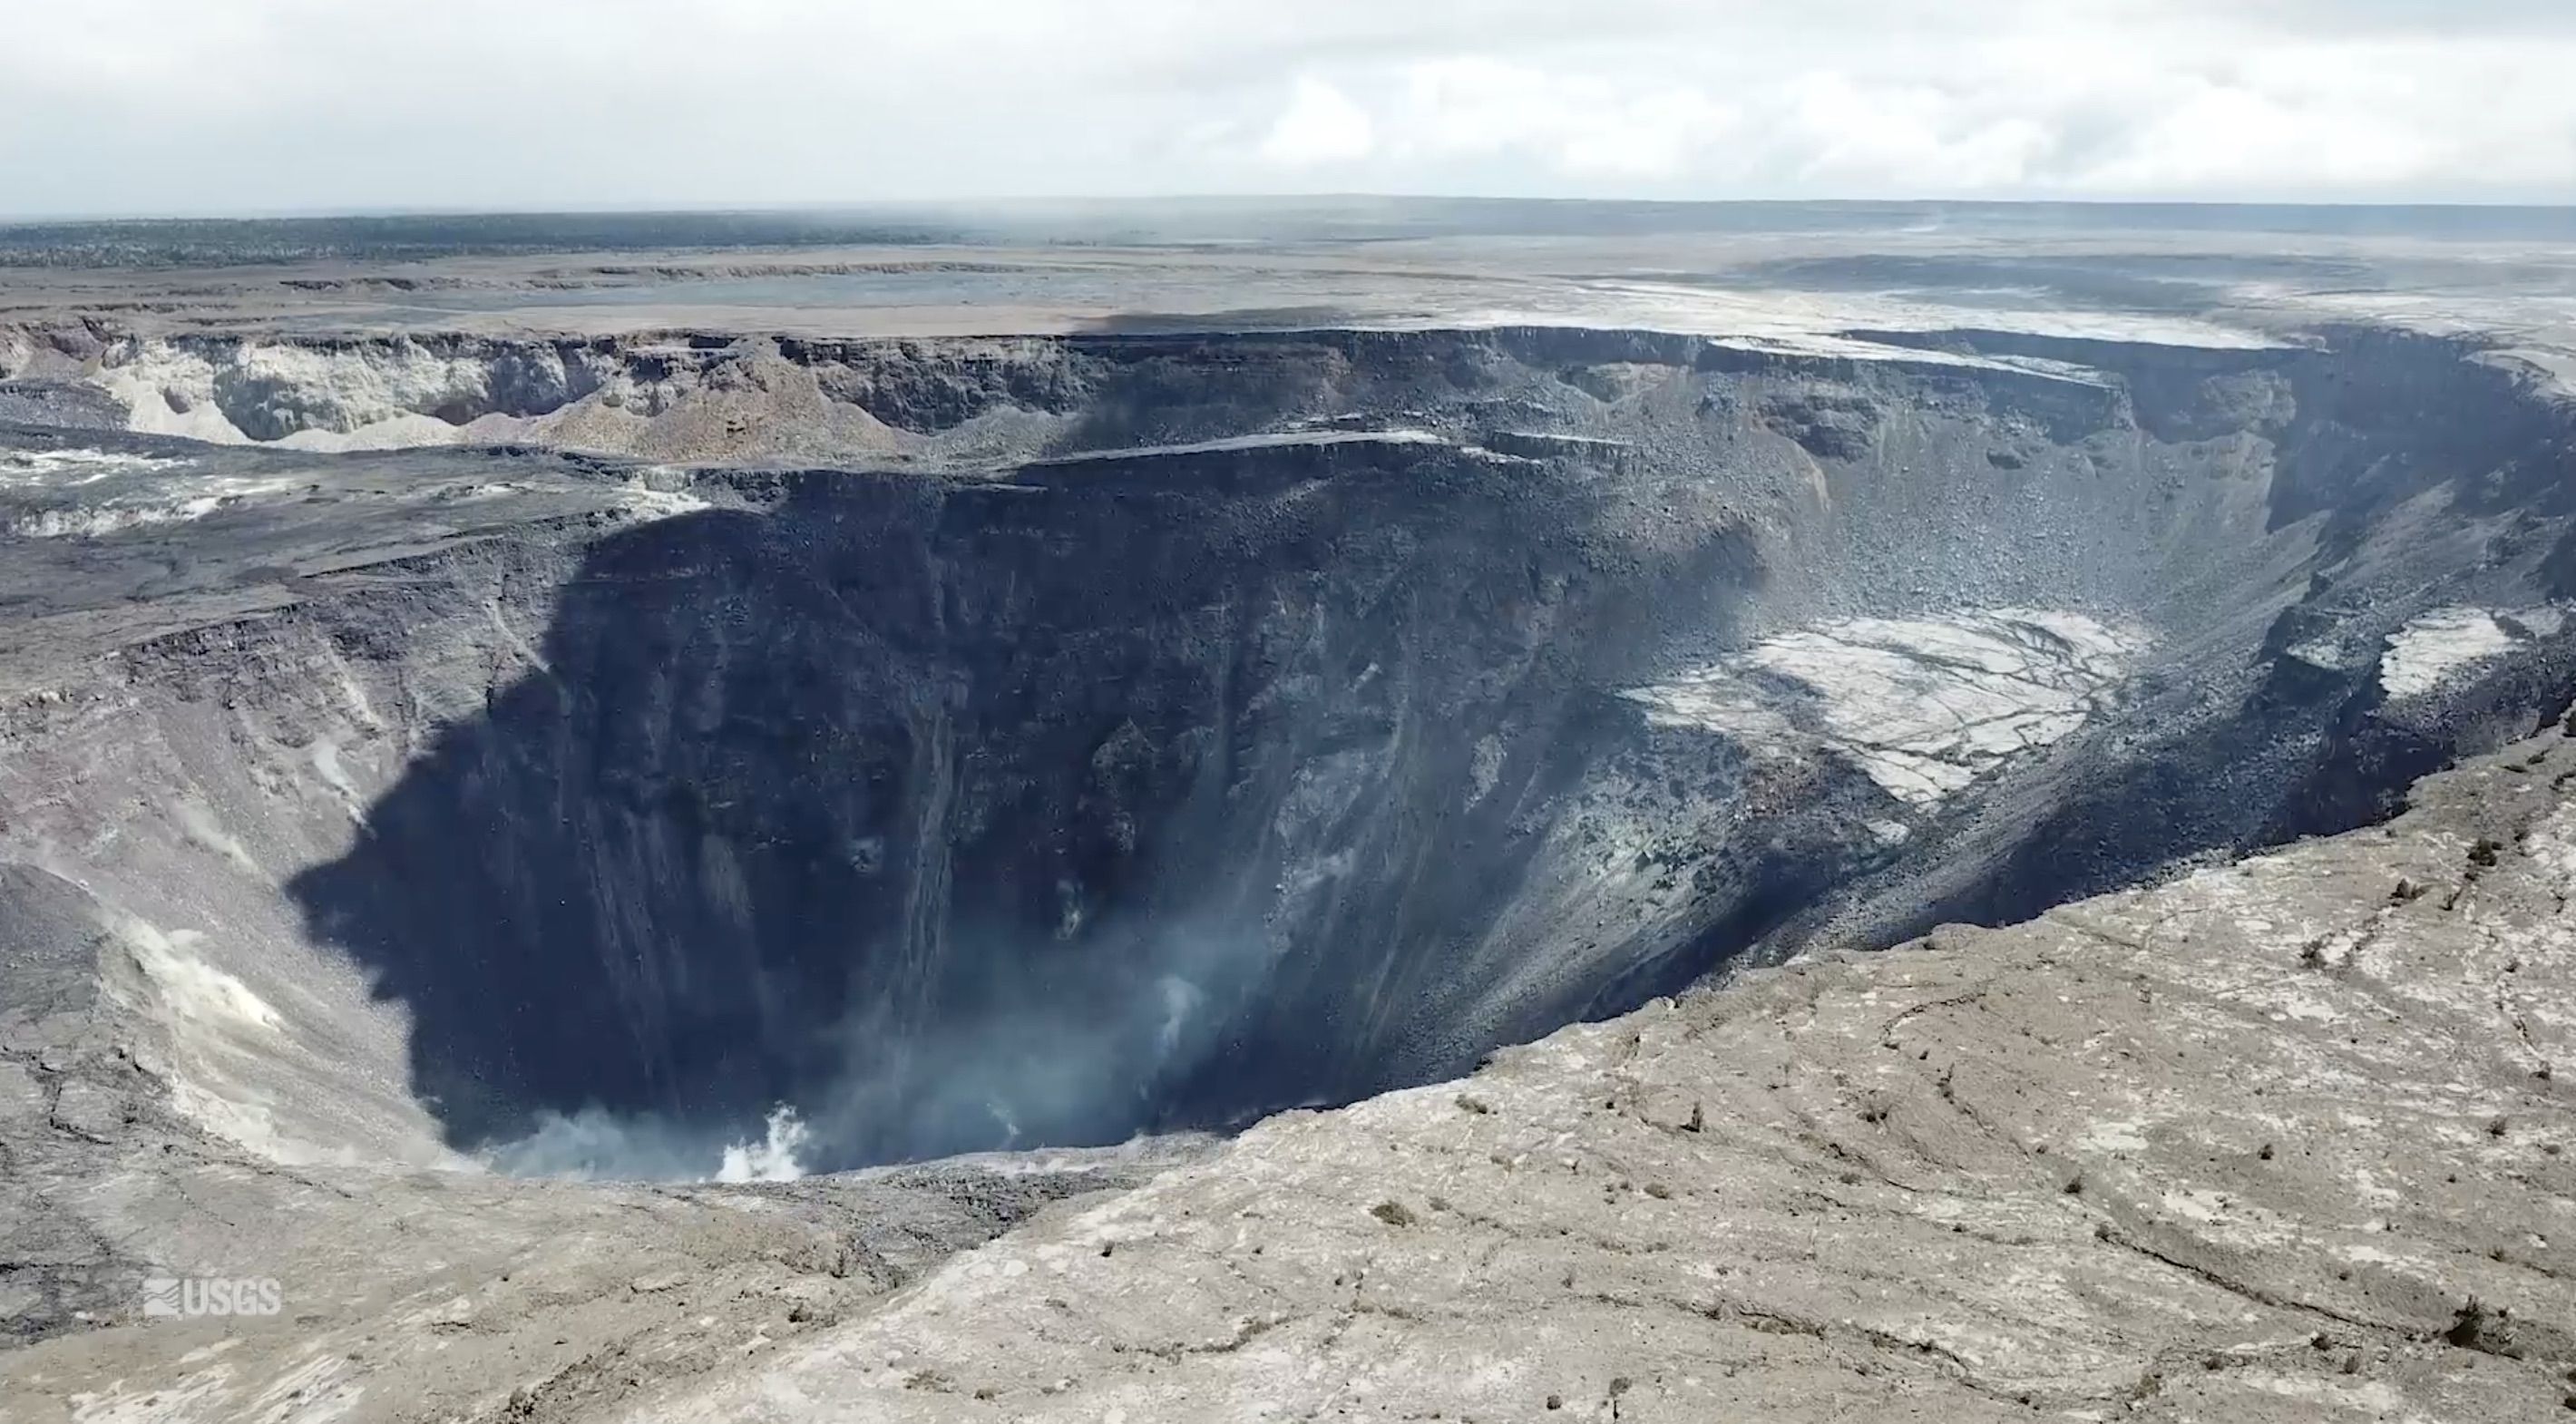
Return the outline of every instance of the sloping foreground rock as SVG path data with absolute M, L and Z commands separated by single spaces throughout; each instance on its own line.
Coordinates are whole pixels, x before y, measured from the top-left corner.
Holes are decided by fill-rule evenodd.
M 2397 822 L 2065 908 L 2005 931 L 1948 930 L 1884 956 L 1808 960 L 1504 1053 L 1476 1078 L 1263 1124 L 1221 1154 L 1116 1197 L 1064 1207 L 947 1265 L 867 1315 L 635 1410 L 645 1420 L 1763 1419 L 2534 1420 L 2569 1416 L 2576 1351 L 2575 1063 L 2576 744 L 2554 732 L 2425 782 Z

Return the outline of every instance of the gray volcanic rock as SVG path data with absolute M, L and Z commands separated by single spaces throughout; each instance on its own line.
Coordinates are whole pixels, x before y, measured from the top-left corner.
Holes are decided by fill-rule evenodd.
M 630 1420 L 1391 1418 L 2507 1420 L 2559 1418 L 2576 1361 L 2576 1114 L 2560 1072 L 2575 1052 L 2576 740 L 2555 732 L 2424 783 L 2396 822 L 2066 907 L 2005 931 L 1951 927 L 1889 954 L 1809 958 L 1505 1052 L 1476 1077 L 1263 1124 L 1205 1160 L 1115 1198 L 1052 1211 L 840 1328 L 627 1413 Z
M 309 1256 L 331 1273 L 290 1282 L 293 1319 L 137 1325 L 59 1340 L 0 1362 L 15 1419 L 106 1408 L 131 1418 L 1101 1419 L 1318 1416 L 1340 1409 L 1452 1418 L 2126 1418 L 2534 1420 L 2556 1416 L 2576 1354 L 2564 1213 L 2575 1124 L 2559 1072 L 2576 1043 L 2566 898 L 2576 886 L 2576 741 L 2557 731 L 2423 783 L 2398 821 L 2059 910 L 2007 931 L 1952 928 L 1890 954 L 1809 959 L 1506 1052 L 1476 1078 L 1277 1120 L 1125 1194 L 1052 1209 L 998 1241 L 922 1272 L 942 1233 L 869 1178 L 766 1188 L 658 1190 L 228 1166 L 199 1147 L 132 1142 L 123 1172 L 84 1162 L 72 1189 L 138 1213 L 154 1202 L 257 1263 Z M 972 1166 L 884 1183 L 957 1192 Z M 1052 1190 L 1018 1194 L 980 1218 L 1006 1224 Z
M 985 1241 L 1056 1200 L 1130 1185 L 1200 1148 L 1186 1139 L 1128 1152 L 1044 1154 L 1003 1162 L 966 1161 L 809 1181 L 665 1186 L 524 1180 L 483 1173 L 267 1163 L 173 1121 L 134 1080 L 96 1110 L 114 1080 L 76 1063 L 40 1078 L 54 1098 L 50 1128 L 12 1111 L 0 1128 L 14 1189 L 0 1216 L 10 1255 L 0 1279 L 12 1316 L 45 1328 L 61 1310 L 71 1331 L 0 1358 L 0 1416 L 16 1422 L 105 1417 L 189 1424 L 213 1419 L 378 1420 L 596 1418 L 654 1389 L 838 1323 L 958 1249 Z M 156 1318 L 143 1314 L 145 1279 L 174 1274 L 173 1261 L 191 1278 L 272 1283 L 279 1314 Z
M 2537 321 L 2515 340 L 2338 324 L 2306 285 L 2257 316 L 2175 287 L 2168 311 L 2025 313 L 2018 332 L 1906 297 L 1729 296 L 1658 246 L 1599 268 L 1488 253 L 1428 293 L 1430 255 L 1025 253 L 991 270 L 768 258 L 269 274 L 54 273 L 0 297 L 0 1283 L 8 1418 L 573 1419 L 798 1413 L 1026 1416 L 1979 1414 L 2497 1417 L 2553 1408 L 2566 1354 L 2558 1070 L 2567 749 L 2551 739 L 2432 784 L 2398 824 L 2226 867 L 2229 857 L 2379 822 L 2424 772 L 2532 735 L 2576 693 L 2576 422 Z M 280 1316 L 164 1319 L 148 1281 L 273 1280 Z M 902 290 L 1044 298 L 1039 325 L 992 306 L 923 326 L 883 305 Z M 1403 315 L 1362 331 L 1293 298 L 1347 281 Z M 878 312 L 761 310 L 821 289 Z M 705 320 L 643 296 L 723 287 Z M 1873 268 L 1791 273 L 1838 291 Z
M 1515 329 L 798 346 L 806 374 L 920 362 L 896 387 L 926 426 L 978 402 L 1046 402 L 1053 453 L 995 468 L 682 470 L 538 450 L 320 452 L 28 430 L 0 460 L 13 756 L 0 760 L 0 856 L 80 888 L 150 984 L 236 983 L 249 1010 L 223 1021 L 156 987 L 138 1012 L 185 1028 L 159 1059 L 193 1120 L 269 1158 L 704 1174 L 783 1105 L 802 1115 L 807 1169 L 1218 1126 L 1464 1072 L 1483 1052 L 1814 944 L 1884 946 L 1948 919 L 2006 922 L 2175 862 L 2369 821 L 2422 769 L 2528 731 L 2576 687 L 2562 567 L 2571 535 L 2567 408 L 2466 343 L 2350 332 L 2312 346 L 2210 350 L 1962 334 L 1861 362 L 1653 333 Z M 335 400 L 432 351 L 446 380 L 510 347 L 347 338 L 269 363 Z M 1868 438 L 1821 458 L 1776 416 L 1868 412 Z

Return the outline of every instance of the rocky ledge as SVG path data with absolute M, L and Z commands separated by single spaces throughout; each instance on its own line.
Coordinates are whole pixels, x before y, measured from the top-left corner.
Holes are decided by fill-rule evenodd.
M 1885 955 L 1810 958 L 1502 1053 L 1475 1078 L 1269 1121 L 1213 1157 L 1116 1196 L 1068 1204 L 946 1265 L 864 1315 L 632 1407 L 634 1419 L 1622 1419 L 2500 1420 L 2565 1418 L 2576 1406 L 2576 1124 L 2564 1065 L 2575 1045 L 2576 742 L 2557 730 L 2425 781 L 2395 822 L 2065 907 L 2007 930 L 1949 929 Z

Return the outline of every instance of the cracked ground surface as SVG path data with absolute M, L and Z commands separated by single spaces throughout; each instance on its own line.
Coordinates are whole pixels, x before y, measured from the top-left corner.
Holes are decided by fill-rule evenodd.
M 1793 754 L 1806 742 L 1852 762 L 1893 797 L 1919 807 L 1938 804 L 2017 754 L 2061 740 L 2085 724 L 2111 692 L 2146 638 L 2136 630 L 2116 630 L 2077 613 L 2009 609 L 1912 620 L 1868 618 L 1835 621 L 1765 639 L 1749 652 L 1672 683 L 1626 693 L 1663 725 L 1707 727 L 1742 739 L 1765 755 Z
M 12 1288 L 74 1291 L 111 1258 L 233 1260 L 287 1277 L 283 1319 L 117 1323 L 13 1351 L 0 1366 L 0 1418 L 627 1420 L 1844 1419 L 2503 1420 L 2563 1418 L 2576 1391 L 2576 1180 L 2565 1074 L 2576 1010 L 2566 899 L 2576 885 L 2576 744 L 2557 731 L 2425 782 L 2397 822 L 2079 904 L 2009 930 L 1948 929 L 1887 955 L 1810 959 L 1503 1053 L 1476 1078 L 1271 1120 L 1204 1160 L 1053 1179 L 955 1166 L 761 1188 L 624 1188 L 242 1164 L 172 1122 L 86 1022 L 88 991 L 70 976 L 9 1029 L 1 1141 L 42 1190 L 11 1220 Z
M 2575 1034 L 2576 744 L 2556 732 L 2424 782 L 2398 821 L 2072 906 L 2009 930 L 1948 929 L 1887 955 L 1807 960 L 1503 1053 L 1476 1078 L 1267 1122 L 1214 1157 L 1117 1196 L 1062 1208 L 945 1266 L 864 1316 L 632 1409 L 633 1419 L 1723 1419 L 2546 1420 L 2576 1410 L 2576 1129 L 2565 1072 Z

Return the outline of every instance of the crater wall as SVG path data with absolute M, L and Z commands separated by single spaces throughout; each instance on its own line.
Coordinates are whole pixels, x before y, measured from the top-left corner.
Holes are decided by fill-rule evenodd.
M 277 1036 L 320 1065 L 376 1065 L 382 1101 L 333 1114 L 270 1090 L 279 1135 L 341 1151 L 481 1152 L 528 1171 L 706 1159 L 786 1104 L 810 1127 L 809 1168 L 1219 1124 L 1459 1073 L 1490 1049 L 1805 947 L 1891 944 L 1946 918 L 2002 922 L 2199 857 L 2370 821 L 2429 764 L 2524 733 L 2567 701 L 2567 413 L 2465 344 L 2328 332 L 2310 346 L 2226 352 L 1952 333 L 1896 360 L 1837 360 L 1650 333 L 1511 331 L 741 346 L 520 351 L 511 370 L 670 361 L 695 383 L 663 413 L 706 430 L 751 417 L 764 450 L 863 418 L 896 433 L 888 459 L 659 471 L 520 448 L 426 456 L 296 455 L 390 493 L 472 466 L 481 511 L 433 553 L 384 542 L 306 560 L 254 613 L 197 619 L 21 696 L 7 858 L 65 872 L 274 1007 Z M 285 453 L 164 445 L 167 465 L 115 475 L 172 493 Z M 196 548 L 249 539 L 323 497 L 263 493 L 222 505 Z M 799 427 L 785 404 L 724 405 L 730 381 L 838 412 Z M 461 342 L 434 355 L 497 391 L 506 362 Z M 259 408 L 321 411 L 327 391 L 294 377 Z M 361 343 L 311 354 L 324 366 L 386 355 Z

